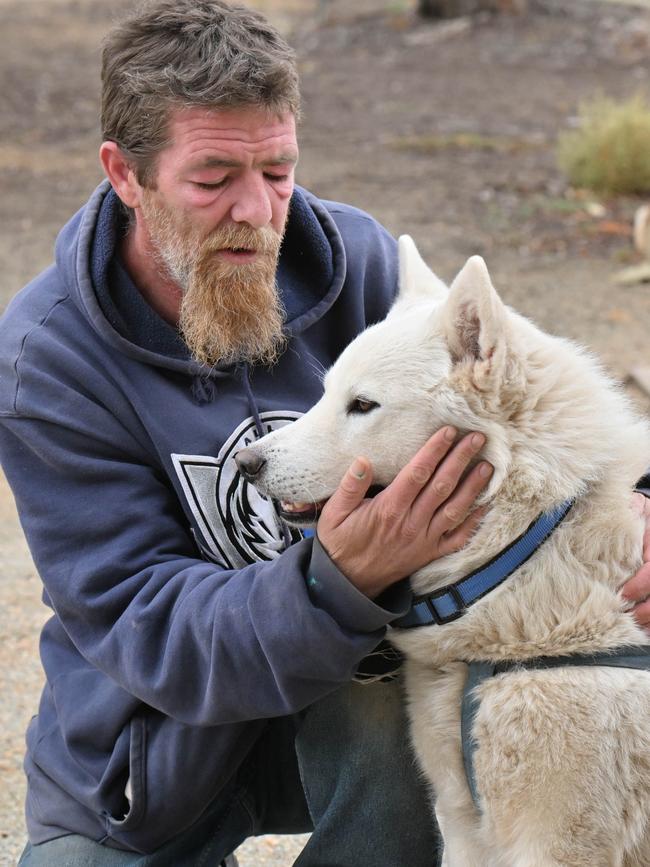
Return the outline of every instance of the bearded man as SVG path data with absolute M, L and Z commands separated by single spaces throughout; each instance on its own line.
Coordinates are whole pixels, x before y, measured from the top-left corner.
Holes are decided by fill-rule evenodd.
M 485 442 L 481 436 L 438 431 L 395 481 L 368 504 L 371 467 L 360 457 L 321 513 L 317 538 L 300 538 L 239 475 L 232 456 L 254 438 L 297 417 L 320 397 L 320 374 L 360 330 L 385 316 L 397 287 L 396 242 L 371 217 L 349 206 L 320 200 L 294 184 L 299 100 L 294 54 L 262 16 L 218 0 L 155 0 L 112 29 L 104 45 L 101 159 L 107 178 L 58 236 L 55 264 L 15 297 L 0 325 L 0 453 L 52 614 L 42 631 L 41 652 L 46 678 L 41 704 L 27 731 L 27 844 L 20 865 L 217 865 L 250 834 L 313 831 L 298 864 L 382 867 L 429 867 L 438 860 L 436 827 L 408 747 L 408 737 L 397 683 L 352 684 L 359 663 L 381 643 L 387 624 L 409 608 L 408 574 L 465 543 L 481 514 L 471 508 L 492 471 L 484 461 L 465 472 Z M 385 528 L 399 520 L 407 531 L 399 551 L 385 550 Z M 639 596 L 648 575 L 636 577 Z

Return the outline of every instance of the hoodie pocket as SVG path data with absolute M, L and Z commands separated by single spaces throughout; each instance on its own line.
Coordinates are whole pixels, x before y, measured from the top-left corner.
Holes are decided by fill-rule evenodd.
M 107 833 L 111 835 L 111 830 L 122 831 L 130 830 L 136 827 L 142 819 L 145 812 L 146 802 L 146 719 L 145 715 L 136 714 L 130 722 L 129 761 L 130 802 L 129 811 L 121 819 L 107 814 Z

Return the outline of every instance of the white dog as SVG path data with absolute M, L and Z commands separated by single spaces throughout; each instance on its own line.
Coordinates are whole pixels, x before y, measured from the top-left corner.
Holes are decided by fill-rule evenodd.
M 413 741 L 420 765 L 432 785 L 449 867 L 648 867 L 650 863 L 650 673 L 602 665 L 585 667 L 517 668 L 488 678 L 474 691 L 479 708 L 471 721 L 476 797 L 474 801 L 463 762 L 461 707 L 469 663 L 598 653 L 648 642 L 618 593 L 620 587 L 641 565 L 643 523 L 630 509 L 630 492 L 650 461 L 650 432 L 592 357 L 568 341 L 548 335 L 503 304 L 493 287 L 482 258 L 471 258 L 448 290 L 422 262 L 410 238 L 400 238 L 400 293 L 387 319 L 364 332 L 347 348 L 325 378 L 325 394 L 316 406 L 298 421 L 261 439 L 253 448 L 266 462 L 256 485 L 299 518 L 306 505 L 329 498 L 357 454 L 370 458 L 375 482 L 386 486 L 435 430 L 448 424 L 487 435 L 483 456 L 496 468 L 484 497 L 490 508 L 467 547 L 418 571 L 410 581 L 415 594 L 422 597 L 477 570 L 513 543 L 540 516 L 573 507 L 548 539 L 499 586 L 449 622 L 391 631 L 390 638 L 406 655 L 406 683 Z M 355 399 L 372 411 L 348 412 Z

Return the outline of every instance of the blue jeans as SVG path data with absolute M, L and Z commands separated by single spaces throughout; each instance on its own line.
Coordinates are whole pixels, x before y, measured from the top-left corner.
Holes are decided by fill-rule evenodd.
M 153 853 L 145 855 L 114 849 L 74 834 L 38 845 L 27 844 L 18 867 L 116 867 L 127 864 L 142 867 L 214 867 L 250 835 L 313 832 L 296 863 L 296 867 L 439 867 L 441 846 L 428 795 L 412 756 L 399 683 L 393 682 L 368 685 L 350 684 L 325 697 L 298 715 L 271 720 L 234 780 L 194 825 Z

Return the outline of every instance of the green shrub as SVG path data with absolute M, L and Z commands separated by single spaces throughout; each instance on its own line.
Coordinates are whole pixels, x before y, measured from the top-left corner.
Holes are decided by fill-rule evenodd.
M 580 105 L 579 115 L 581 123 L 578 129 L 560 135 L 558 146 L 558 161 L 573 186 L 590 189 L 600 193 L 623 194 L 641 194 L 650 192 L 650 110 L 642 96 L 638 95 L 622 103 L 600 96 Z

